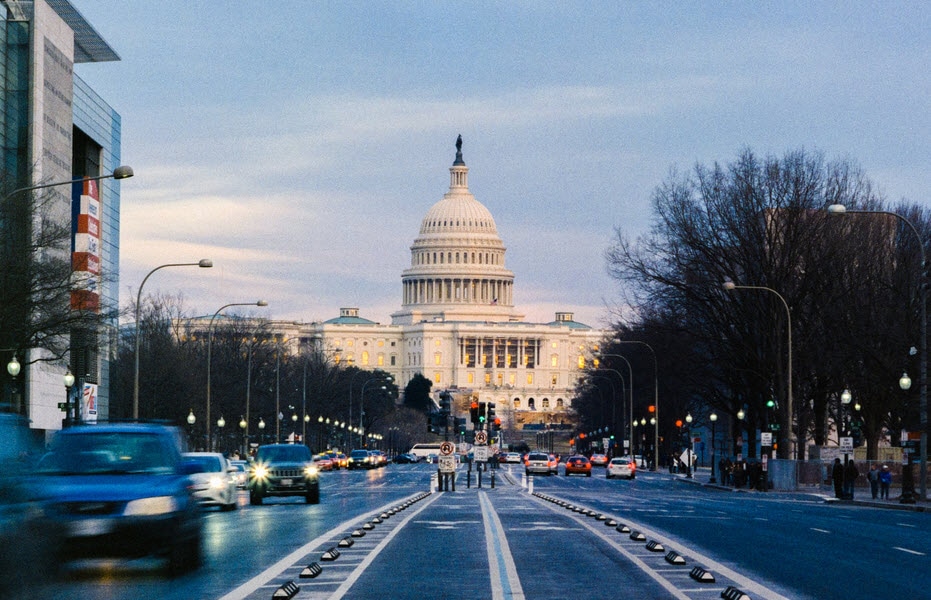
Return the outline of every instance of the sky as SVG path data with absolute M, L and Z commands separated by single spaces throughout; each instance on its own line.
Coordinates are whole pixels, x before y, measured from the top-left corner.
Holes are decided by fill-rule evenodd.
M 122 159 L 137 175 L 121 183 L 121 305 L 129 306 L 147 272 L 161 264 L 213 259 L 214 269 L 164 268 L 146 282 L 144 294 L 183 294 L 186 313 L 207 316 L 227 303 L 268 300 L 269 308 L 231 311 L 309 323 L 338 316 L 340 307 L 358 307 L 363 317 L 385 324 L 401 306 L 401 272 L 410 266 L 410 249 L 425 214 L 448 190 L 456 136 L 461 134 L 471 193 L 491 211 L 507 250 L 505 266 L 515 273 L 515 306 L 530 322 L 549 322 L 561 310 L 594 327 L 610 326 L 622 304 L 622 289 L 607 273 L 604 255 L 620 231 L 633 238 L 649 231 L 652 193 L 672 171 L 731 161 L 746 147 L 764 156 L 802 149 L 858 164 L 890 202 L 931 203 L 931 4 L 924 2 L 533 2 L 315 1 L 235 2 L 212 0 L 71 0 L 76 8 L 122 58 L 119 62 L 76 65 L 75 69 L 122 117 Z

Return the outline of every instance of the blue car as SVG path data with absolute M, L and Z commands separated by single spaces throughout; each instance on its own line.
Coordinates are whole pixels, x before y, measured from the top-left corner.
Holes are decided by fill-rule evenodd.
M 154 555 L 167 558 L 167 569 L 173 576 L 200 565 L 202 545 L 202 519 L 198 500 L 194 498 L 190 470 L 182 459 L 177 431 L 165 426 L 133 423 L 82 426 L 65 429 L 55 434 L 49 451 L 39 462 L 36 469 L 36 488 L 44 507 L 44 515 L 61 535 L 58 558 L 64 561 L 85 558 L 135 558 Z

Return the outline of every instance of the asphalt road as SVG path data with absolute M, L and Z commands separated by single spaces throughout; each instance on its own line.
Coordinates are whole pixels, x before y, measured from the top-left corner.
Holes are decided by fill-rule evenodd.
M 535 477 L 528 481 L 518 466 L 502 467 L 493 490 L 486 473 L 482 488 L 466 487 L 465 471 L 460 471 L 455 492 L 431 492 L 432 465 L 395 465 L 372 471 L 322 473 L 322 504 L 309 506 L 296 499 L 269 499 L 265 505 L 252 507 L 241 493 L 239 511 L 205 513 L 205 567 L 176 579 L 165 578 L 157 560 L 71 564 L 35 597 L 81 599 L 268 599 L 290 581 L 299 588 L 294 598 L 403 599 L 445 598 L 452 599 L 676 598 L 717 599 L 731 585 L 751 598 L 840 599 L 891 597 L 931 597 L 924 585 L 931 568 L 931 518 L 928 514 L 841 505 L 803 494 L 741 493 L 698 487 L 661 473 L 640 472 L 636 480 L 606 480 L 602 468 L 592 477 Z M 666 557 L 673 551 L 685 564 L 672 564 Z M 38 567 L 36 577 L 48 577 Z

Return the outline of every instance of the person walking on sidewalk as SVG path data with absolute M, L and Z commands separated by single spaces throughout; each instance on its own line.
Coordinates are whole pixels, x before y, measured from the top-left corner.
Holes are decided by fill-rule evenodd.
M 839 458 L 835 458 L 831 474 L 836 498 L 841 499 L 843 498 L 844 490 L 844 468 Z
M 879 475 L 880 483 L 880 489 L 881 499 L 889 500 L 889 490 L 892 479 L 892 474 L 887 465 L 883 465 Z
M 845 497 L 850 500 L 854 500 L 854 488 L 857 477 L 858 479 L 859 473 L 853 459 L 849 459 L 844 470 L 844 479 Z
M 876 465 L 871 463 L 870 469 L 867 475 L 868 480 L 870 485 L 871 495 L 873 500 L 877 499 L 879 488 L 879 479 L 880 475 Z

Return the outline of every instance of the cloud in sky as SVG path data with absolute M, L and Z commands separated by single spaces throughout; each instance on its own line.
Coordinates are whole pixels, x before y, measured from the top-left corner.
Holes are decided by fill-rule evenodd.
M 456 135 L 462 134 L 471 191 L 493 214 L 507 249 L 507 267 L 514 271 L 516 308 L 533 321 L 550 321 L 556 310 L 572 310 L 580 321 L 603 326 L 622 294 L 606 273 L 603 256 L 617 226 L 633 236 L 650 226 L 650 194 L 673 166 L 688 170 L 695 162 L 730 161 L 742 147 L 776 155 L 800 147 L 858 161 L 890 199 L 928 202 L 931 149 L 928 120 L 931 9 L 920 3 L 883 5 L 821 3 L 592 3 L 588 5 L 520 3 L 275 2 L 237 10 L 220 1 L 129 2 L 114 11 L 110 0 L 74 0 L 75 6 L 120 54 L 122 62 L 75 66 L 75 70 L 123 116 L 123 162 L 134 167 L 137 177 L 122 183 L 121 285 L 126 303 L 148 270 L 162 263 L 212 258 L 217 266 L 209 272 L 167 270 L 146 286 L 146 292 L 182 290 L 191 312 L 208 314 L 227 302 L 267 298 L 272 318 L 314 320 L 335 317 L 342 306 L 360 307 L 363 316 L 385 323 L 401 303 L 400 277 L 424 214 L 447 191 Z

